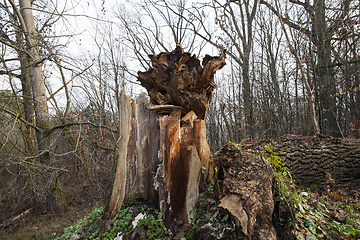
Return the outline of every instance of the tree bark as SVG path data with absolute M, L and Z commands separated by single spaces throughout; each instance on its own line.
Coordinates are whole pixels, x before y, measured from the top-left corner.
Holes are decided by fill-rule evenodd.
M 41 163 L 46 166 L 52 165 L 51 157 L 49 153 L 50 140 L 47 135 L 47 133 L 51 128 L 49 111 L 48 110 L 46 93 L 45 82 L 43 77 L 42 62 L 39 50 L 39 46 L 38 33 L 37 33 L 32 12 L 32 4 L 30 0 L 20 0 L 20 13 L 18 16 L 25 37 L 27 50 L 29 70 L 30 79 L 35 115 L 37 129 L 36 134 L 38 149 L 40 153 Z M 57 175 L 57 171 L 49 171 L 48 169 L 44 169 L 43 178 L 43 186 L 46 196 L 48 212 L 55 212 L 61 209 L 55 195 L 55 192 L 57 188 L 55 179 Z M 13 4 L 12 0 L 9 1 Z
M 320 101 L 319 111 L 321 119 L 322 132 L 330 136 L 337 137 L 341 137 L 341 133 L 336 121 L 336 100 L 330 96 L 335 96 L 336 90 L 332 67 L 321 68 L 318 66 L 328 66 L 332 64 L 331 55 L 331 41 L 333 33 L 328 30 L 325 12 L 326 11 L 325 0 L 319 0 L 314 3 L 314 11 L 311 16 L 312 20 L 312 32 L 313 36 L 312 40 L 317 48 L 318 61 L 317 65 L 318 67 L 316 71 L 319 91 L 319 103 Z
M 42 63 L 39 51 L 39 43 L 35 26 L 34 19 L 32 12 L 32 5 L 30 0 L 20 0 L 20 10 L 24 25 L 22 26 L 25 36 L 28 51 L 30 68 L 29 69 L 30 75 L 30 79 L 32 90 L 34 106 L 36 121 L 36 125 L 43 130 L 41 131 L 37 131 L 37 139 L 40 151 L 43 151 L 47 149 L 46 136 L 45 132 L 51 128 L 50 123 L 50 118 L 47 103 L 46 91 L 45 84 L 43 76 Z
M 111 194 L 108 200 L 104 213 L 100 227 L 99 232 L 99 237 L 104 233 L 105 227 L 105 223 L 109 220 L 113 219 L 121 208 L 125 197 L 127 181 L 132 180 L 127 178 L 128 169 L 127 168 L 128 151 L 128 147 L 130 137 L 131 129 L 131 99 L 123 92 L 121 92 L 120 97 L 120 104 L 119 108 L 120 114 L 119 118 L 120 120 L 120 135 L 117 155 L 116 160 L 116 172 Z M 142 167 L 141 165 L 136 167 Z
M 214 155 L 214 164 L 218 169 L 216 178 L 219 180 L 219 190 L 220 203 L 218 206 L 228 210 L 231 215 L 236 219 L 236 227 L 239 239 L 277 239 L 276 232 L 273 223 L 274 200 L 272 191 L 273 179 L 273 172 L 270 163 L 260 155 L 250 151 L 240 151 L 231 144 L 227 144 L 219 151 Z
M 23 101 L 24 107 L 25 119 L 28 123 L 33 124 L 35 123 L 35 115 L 33 102 L 31 85 L 29 69 L 29 63 L 26 52 L 18 50 L 18 54 L 20 61 L 21 70 L 21 74 L 20 78 L 22 85 Z M 30 125 L 26 125 L 25 128 L 25 134 L 24 132 L 25 137 L 26 149 L 27 153 L 34 154 L 36 151 L 36 142 L 34 129 Z M 16 44 L 18 45 L 18 49 L 25 49 L 23 33 L 19 30 L 16 30 L 16 37 L 17 39 Z
M 360 186 L 360 155 L 360 139 L 310 137 L 291 135 L 286 135 L 272 143 L 278 150 L 283 152 L 282 156 L 285 158 L 285 163 L 291 173 L 296 185 L 303 187 L 325 187 L 330 184 L 333 187 L 345 187 L 349 185 L 353 185 Z M 335 182 L 330 181 L 330 175 Z

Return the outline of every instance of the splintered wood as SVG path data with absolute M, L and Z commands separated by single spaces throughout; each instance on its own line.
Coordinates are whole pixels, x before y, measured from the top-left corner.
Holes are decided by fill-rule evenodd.
M 187 114 L 181 119 L 181 110 L 175 106 L 166 105 L 161 107 L 151 108 L 150 109 L 157 112 L 159 122 L 160 134 L 160 142 L 158 158 L 159 165 L 154 180 L 154 185 L 159 194 L 159 204 L 164 220 L 165 226 L 174 231 L 179 225 L 189 223 L 191 218 L 190 211 L 194 208 L 199 192 L 199 188 L 200 174 L 203 166 L 203 173 L 205 177 L 211 174 L 210 172 L 212 159 L 209 147 L 206 141 L 206 136 L 205 121 L 196 117 L 193 113 Z
M 211 99 L 213 90 L 216 86 L 214 82 L 214 75 L 217 70 L 222 68 L 225 64 L 225 50 L 218 56 L 214 57 L 207 55 L 204 58 L 201 65 L 199 60 L 195 55 L 191 56 L 191 54 L 183 51 L 179 44 L 173 52 L 167 53 L 161 53 L 158 55 L 149 55 L 153 68 L 145 72 L 138 72 L 138 79 L 148 92 L 152 103 L 158 105 L 173 105 L 183 107 L 186 113 L 193 110 L 199 119 L 205 119 L 206 111 Z
M 148 92 L 153 105 L 149 109 L 157 114 L 160 131 L 160 139 L 158 159 L 159 166 L 154 179 L 154 185 L 159 194 L 159 206 L 164 218 L 165 226 L 173 231 L 179 227 L 179 223 L 190 223 L 191 213 L 199 193 L 200 175 L 202 166 L 206 169 L 203 173 L 207 176 L 211 175 L 211 164 L 212 160 L 210 149 L 206 140 L 206 128 L 205 124 L 206 110 L 210 102 L 213 90 L 216 86 L 214 82 L 214 73 L 225 65 L 225 51 L 216 57 L 206 55 L 201 64 L 199 59 L 189 53 L 185 53 L 181 46 L 177 45 L 176 49 L 169 53 L 161 53 L 157 55 L 149 55 L 153 68 L 145 72 L 138 72 L 138 79 Z
M 203 165 L 205 177 L 211 175 L 211 153 L 206 138 L 206 128 L 205 123 L 206 111 L 211 99 L 213 90 L 216 86 L 214 82 L 214 73 L 225 65 L 225 51 L 216 57 L 206 55 L 202 62 L 193 55 L 184 52 L 179 44 L 173 52 L 150 56 L 153 68 L 145 72 L 138 72 L 138 79 L 147 90 L 151 101 L 155 105 L 148 109 L 157 113 L 160 132 L 160 142 L 158 158 L 159 164 L 154 181 L 154 185 L 159 194 L 159 206 L 164 218 L 165 226 L 174 232 L 182 224 L 189 223 L 191 218 L 190 213 L 194 206 L 199 193 L 200 173 Z
M 182 225 L 189 223 L 191 218 L 191 211 L 199 194 L 199 187 L 202 171 L 205 178 L 211 175 L 212 156 L 206 138 L 205 115 L 215 86 L 214 79 L 214 73 L 225 65 L 225 51 L 216 57 L 206 55 L 201 64 L 199 59 L 189 53 L 185 53 L 179 44 L 173 52 L 150 56 L 153 68 L 145 72 L 139 72 L 138 79 L 147 90 L 154 105 L 145 110 L 139 101 L 130 103 L 130 99 L 123 93 L 120 106 L 121 132 L 118 149 L 116 174 L 112 194 L 109 199 L 102 221 L 99 233 L 99 237 L 104 230 L 106 221 L 111 220 L 116 214 L 124 200 L 135 198 L 145 198 L 159 203 L 165 225 L 174 232 Z

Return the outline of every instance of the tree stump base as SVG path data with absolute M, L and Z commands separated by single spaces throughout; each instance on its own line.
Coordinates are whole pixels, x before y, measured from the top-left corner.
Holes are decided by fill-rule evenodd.
M 204 120 L 194 119 L 188 125 L 182 124 L 181 114 L 182 108 L 167 105 L 163 106 L 150 107 L 151 111 L 156 111 L 159 123 L 160 131 L 160 148 L 158 158 L 158 166 L 155 177 L 154 186 L 159 194 L 159 204 L 160 210 L 163 216 L 165 226 L 175 232 L 180 223 L 190 223 L 191 216 L 190 212 L 194 207 L 199 194 L 200 176 L 202 166 L 206 166 L 210 167 L 211 162 L 210 151 L 207 143 L 204 145 L 203 141 L 199 141 L 201 133 L 206 130 Z M 207 155 L 201 154 L 205 151 L 208 151 Z

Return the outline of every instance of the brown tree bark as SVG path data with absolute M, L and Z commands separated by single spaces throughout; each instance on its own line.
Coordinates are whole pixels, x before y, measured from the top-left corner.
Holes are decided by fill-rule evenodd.
M 330 31 L 326 19 L 326 5 L 325 0 L 318 0 L 315 1 L 312 9 L 306 10 L 310 13 L 312 24 L 312 38 L 311 38 L 317 49 L 317 54 L 318 60 L 316 72 L 316 80 L 318 85 L 319 103 L 320 126 L 322 127 L 322 133 L 334 137 L 341 137 L 341 130 L 340 130 L 336 119 L 337 111 L 335 98 L 331 97 L 336 93 L 336 89 L 333 69 L 329 67 L 321 68 L 318 66 L 329 66 L 332 62 L 332 54 L 331 41 L 334 33 L 331 29 Z
M 270 163 L 259 154 L 249 151 L 241 151 L 229 143 L 214 155 L 214 164 L 218 169 L 216 178 L 219 180 L 219 190 L 220 203 L 218 206 L 228 210 L 231 215 L 236 219 L 236 228 L 239 239 L 277 239 L 276 232 L 273 223 L 274 200 L 272 191 L 273 179 L 273 172 Z M 210 238 L 213 239 L 221 239 L 219 238 Z
M 32 2 L 29 0 L 19 0 L 20 10 L 18 9 L 13 0 L 9 0 L 13 7 L 21 24 L 22 29 L 26 43 L 27 65 L 29 68 L 29 75 L 32 93 L 32 97 L 34 106 L 35 118 L 37 128 L 36 133 L 36 137 L 41 163 L 47 166 L 52 165 L 51 157 L 49 153 L 50 140 L 46 133 L 51 129 L 49 110 L 48 112 L 46 90 L 42 67 L 42 61 L 39 50 L 39 38 L 36 30 L 33 13 L 32 12 Z M 61 209 L 60 205 L 55 194 L 57 186 L 55 181 L 57 173 L 56 171 L 50 171 L 46 169 L 43 174 L 43 188 L 46 196 L 48 212 L 55 212 Z M 21 59 L 23 60 L 22 64 L 25 63 L 25 59 Z
M 116 158 L 116 172 L 111 193 L 106 206 L 100 227 L 99 232 L 99 237 L 103 234 L 105 229 L 105 225 L 107 221 L 113 219 L 121 208 L 125 197 L 127 181 L 132 180 L 127 178 L 128 168 L 127 170 L 128 165 L 126 160 L 127 160 L 129 151 L 128 150 L 128 146 L 130 137 L 131 129 L 131 100 L 123 91 L 120 95 L 120 104 L 119 108 L 120 114 L 119 118 L 120 120 L 120 135 L 117 153 Z M 134 176 L 135 178 L 140 176 Z
M 330 187 L 345 187 L 351 185 L 360 186 L 360 139 L 336 138 L 308 137 L 304 136 L 286 135 L 272 143 L 277 149 L 282 151 L 286 166 L 288 167 L 296 184 L 302 187 L 327 187 L 330 183 Z M 332 178 L 335 182 L 331 181 Z
M 40 150 L 44 150 L 47 149 L 44 132 L 45 132 L 51 128 L 50 123 L 50 118 L 47 103 L 46 91 L 42 68 L 42 63 L 39 51 L 39 43 L 35 26 L 34 19 L 32 12 L 32 5 L 30 0 L 20 0 L 20 5 L 22 20 L 22 26 L 25 36 L 28 52 L 29 61 L 30 69 L 30 79 L 32 90 L 34 105 L 36 121 L 37 126 L 43 130 L 43 132 L 38 132 L 37 135 L 39 147 Z
M 20 61 L 21 71 L 21 75 L 20 79 L 22 84 L 23 102 L 24 105 L 25 119 L 28 123 L 33 124 L 35 123 L 35 115 L 32 94 L 31 84 L 30 77 L 27 54 L 23 51 L 18 51 Z M 25 137 L 26 149 L 27 153 L 34 154 L 36 151 L 36 142 L 34 129 L 30 125 L 26 125 L 25 128 L 24 139 Z M 21 31 L 16 31 L 17 42 L 19 49 L 25 49 L 24 43 L 24 38 Z

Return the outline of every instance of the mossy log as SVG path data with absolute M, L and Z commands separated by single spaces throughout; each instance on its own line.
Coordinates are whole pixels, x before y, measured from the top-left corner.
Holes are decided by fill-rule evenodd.
M 283 152 L 282 156 L 285 158 L 285 163 L 291 173 L 296 184 L 302 187 L 344 187 L 350 185 L 360 187 L 360 139 L 340 138 L 309 136 L 286 135 L 270 143 Z

